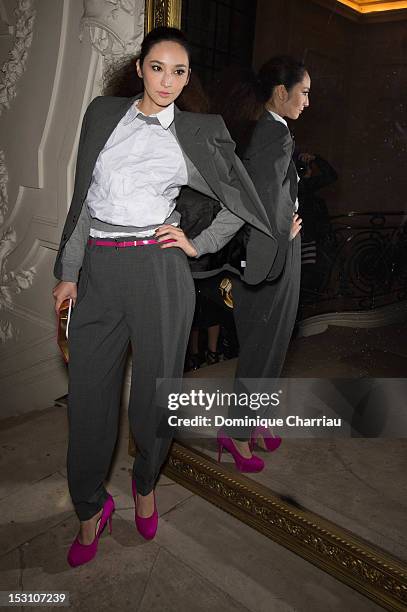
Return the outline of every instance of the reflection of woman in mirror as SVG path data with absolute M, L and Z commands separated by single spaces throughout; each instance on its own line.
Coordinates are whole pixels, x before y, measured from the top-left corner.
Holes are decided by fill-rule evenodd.
M 247 390 L 243 379 L 278 378 L 281 373 L 296 318 L 299 297 L 301 260 L 300 237 L 301 220 L 298 215 L 297 187 L 298 177 L 293 160 L 294 142 L 285 118 L 297 120 L 309 103 L 310 77 L 304 65 L 290 57 L 282 56 L 273 58 L 263 65 L 257 77 L 243 83 L 231 90 L 227 100 L 227 107 L 220 109 L 233 136 L 240 144 L 240 154 L 265 208 L 274 234 L 278 241 L 278 249 L 272 268 L 274 281 L 265 281 L 255 286 L 237 282 L 233 285 L 234 313 L 240 348 L 236 377 L 235 391 Z M 263 460 L 251 454 L 255 443 L 259 443 L 267 450 L 273 451 L 282 441 L 265 428 L 238 428 L 231 426 L 222 429 L 218 434 L 219 447 L 224 447 L 233 454 L 237 467 L 242 471 L 260 471 L 264 466 Z M 233 407 L 233 416 L 262 416 L 245 408 Z M 259 384 L 253 386 L 252 391 L 259 391 Z M 239 136 L 239 130 L 245 142 Z
M 156 402 L 156 378 L 181 379 L 195 302 L 194 287 L 187 258 L 220 250 L 247 220 L 271 239 L 271 231 L 265 211 L 243 166 L 233 151 L 234 144 L 220 116 L 180 111 L 174 103 L 188 82 L 190 74 L 190 50 L 183 34 L 174 28 L 156 28 L 144 38 L 136 68 L 145 88 L 142 93 L 132 97 L 99 96 L 90 103 L 84 116 L 78 150 L 74 194 L 63 232 L 54 272 L 61 281 L 54 290 L 57 312 L 64 299 L 71 298 L 75 304 L 71 318 L 69 336 L 69 438 L 67 468 L 69 489 L 81 528 L 67 555 L 71 566 L 82 565 L 95 557 L 100 535 L 114 512 L 114 502 L 105 485 L 117 437 L 121 388 L 129 343 L 133 347 L 132 380 L 128 410 L 130 426 L 137 448 L 133 469 L 132 487 L 135 504 L 135 523 L 140 534 L 148 540 L 154 537 L 158 522 L 154 486 L 170 447 L 172 434 L 159 435 L 158 428 L 166 413 Z M 182 185 L 190 185 L 196 192 L 217 197 L 221 206 L 213 221 L 190 240 L 179 226 L 180 216 L 174 208 Z M 223 194 L 220 185 L 233 181 L 234 189 Z

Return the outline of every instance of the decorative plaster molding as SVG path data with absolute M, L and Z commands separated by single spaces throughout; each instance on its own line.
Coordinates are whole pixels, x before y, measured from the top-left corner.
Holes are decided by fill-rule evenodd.
M 28 51 L 32 43 L 34 24 L 36 13 L 33 7 L 35 0 L 18 0 L 15 12 L 15 25 L 13 29 L 14 40 L 12 48 L 9 52 L 8 58 L 0 70 L 0 116 L 5 109 L 10 109 L 10 104 L 17 94 L 16 86 L 19 79 L 25 71 L 28 57 Z M 13 228 L 9 227 L 3 233 L 0 239 L 0 311 L 6 308 L 13 309 L 12 296 L 31 286 L 36 271 L 34 267 L 27 270 L 7 271 L 7 260 L 17 241 L 17 235 Z M 8 175 L 4 152 L 0 150 L 0 227 L 4 225 L 5 220 L 8 210 L 8 196 L 7 189 Z M 4 343 L 19 333 L 9 320 L 3 319 L 0 322 L 0 342 Z
M 20 304 L 13 304 L 11 308 L 5 305 L 5 310 L 7 310 L 15 316 L 26 321 L 30 324 L 48 331 L 51 332 L 52 337 L 55 341 L 55 322 L 49 319 L 46 319 L 42 316 L 41 316 L 36 312 Z M 26 344 L 22 350 L 25 351 L 32 347 Z M 16 355 L 19 351 L 15 351 L 12 355 Z
M 90 39 L 93 47 L 103 58 L 104 62 L 103 72 L 105 76 L 120 64 L 136 54 L 140 47 L 144 34 L 144 3 L 139 0 L 84 0 L 85 10 L 81 22 L 80 40 L 82 40 L 85 28 L 89 28 Z
M 21 292 L 31 286 L 36 272 L 36 268 L 32 267 L 28 270 L 20 270 L 7 272 L 7 260 L 17 241 L 16 233 L 12 228 L 8 228 L 3 234 L 0 240 L 0 311 L 6 308 L 13 309 L 13 305 L 12 296 Z M 18 335 L 18 329 L 13 326 L 10 321 L 3 319 L 0 322 L 0 342 L 3 343 Z
M 33 8 L 34 0 L 18 0 L 17 6 L 15 10 L 16 24 L 14 28 L 14 43 L 7 60 L 2 67 L 0 71 L 0 116 L 4 109 L 10 108 L 11 100 L 16 97 L 16 85 L 19 79 L 25 71 L 28 55 L 28 51 L 32 42 L 34 24 L 36 12 Z
M 0 36 L 4 37 L 7 36 L 12 36 L 14 29 L 8 17 L 8 13 L 6 8 L 4 4 L 4 0 L 0 0 Z
M 5 164 L 5 158 L 4 151 L 0 150 L 0 228 L 3 224 L 8 210 L 8 194 L 7 189 L 8 177 L 8 173 L 7 168 Z
M 9 227 L 3 233 L 0 239 L 0 311 L 6 308 L 13 309 L 13 305 L 12 296 L 19 293 L 23 290 L 29 288 L 32 284 L 36 270 L 34 266 L 27 270 L 20 270 L 7 272 L 7 260 L 10 254 L 13 250 L 17 241 L 17 235 L 13 228 Z M 4 151 L 0 151 L 0 228 L 3 224 L 8 210 L 8 194 L 7 189 L 8 173 L 5 161 Z M 18 331 L 8 320 L 0 319 L 0 342 L 3 343 L 17 335 Z

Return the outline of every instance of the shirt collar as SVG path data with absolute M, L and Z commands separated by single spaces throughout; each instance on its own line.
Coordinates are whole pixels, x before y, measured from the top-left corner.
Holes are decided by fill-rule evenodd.
M 288 125 L 285 119 L 276 113 L 268 109 L 267 109 L 269 113 L 273 116 L 275 120 L 282 122 L 284 124 L 288 127 Z
M 149 116 L 157 117 L 161 125 L 164 129 L 168 129 L 174 119 L 174 103 L 172 103 L 163 110 L 158 113 Z M 139 114 L 145 114 L 137 108 L 140 101 L 138 98 L 130 107 L 125 116 L 123 120 L 123 125 L 127 125 L 131 123 Z

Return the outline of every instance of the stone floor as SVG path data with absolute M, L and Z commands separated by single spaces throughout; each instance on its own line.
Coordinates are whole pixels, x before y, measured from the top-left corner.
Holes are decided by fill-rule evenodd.
M 160 518 L 158 531 L 154 541 L 146 542 L 138 533 L 133 523 L 134 509 L 130 489 L 131 461 L 127 451 L 128 435 L 126 418 L 122 418 L 122 424 L 108 485 L 116 504 L 112 535 L 103 534 L 97 556 L 90 564 L 71 570 L 66 561 L 66 555 L 78 525 L 68 493 L 65 464 L 67 436 L 66 408 L 59 406 L 0 421 L 0 590 L 68 591 L 73 610 L 120 610 L 169 612 L 249 610 L 255 612 L 372 612 L 382 609 L 358 593 L 162 475 L 157 485 L 157 502 Z M 285 376 L 321 377 L 405 377 L 407 369 L 407 328 L 395 325 L 375 330 L 330 329 L 319 336 L 298 339 L 292 343 L 286 364 Z M 226 362 L 210 373 L 211 377 L 229 377 L 231 364 Z M 280 477 L 284 476 L 284 465 L 294 464 L 285 460 L 283 445 L 275 466 Z M 314 489 L 308 487 L 304 492 L 308 506 L 315 500 L 322 501 Z M 288 482 L 292 491 L 295 481 L 270 481 L 270 486 L 280 486 L 282 495 Z M 372 461 L 368 461 L 362 478 L 368 476 Z M 209 378 L 208 367 L 196 374 Z M 395 476 L 389 470 L 389 481 Z
M 134 510 L 130 490 L 131 460 L 127 453 L 127 430 L 123 425 L 108 485 L 116 504 L 112 535 L 102 535 L 97 556 L 90 564 L 71 570 L 66 561 L 67 550 L 77 531 L 77 523 L 68 494 L 65 466 L 67 426 L 65 409 L 59 406 L 0 422 L 0 551 L 0 590 L 68 591 L 72 610 L 120 610 L 170 612 L 199 611 L 308 612 L 372 612 L 382 609 L 360 594 L 163 476 L 157 485 L 157 501 L 160 517 L 158 532 L 154 540 L 146 543 L 136 530 L 133 520 Z

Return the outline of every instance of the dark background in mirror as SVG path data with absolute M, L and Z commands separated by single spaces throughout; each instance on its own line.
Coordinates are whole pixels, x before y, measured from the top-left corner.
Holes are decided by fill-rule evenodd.
M 192 48 L 192 68 L 198 75 L 203 85 L 210 93 L 219 75 L 224 68 L 232 64 L 237 64 L 247 68 L 252 65 L 256 23 L 257 0 L 183 0 L 182 7 L 182 29 L 186 34 Z
M 328 9 L 317 1 L 289 0 L 184 0 L 182 8 L 182 26 L 191 42 L 193 50 L 193 69 L 198 75 L 211 99 L 221 88 L 220 78 L 234 65 L 258 68 L 273 55 L 290 54 L 304 61 L 311 75 L 310 106 L 298 121 L 289 122 L 299 150 L 318 154 L 330 163 L 339 178 L 320 192 L 332 221 L 326 243 L 320 246 L 318 284 L 310 289 L 304 301 L 314 308 L 301 316 L 336 310 L 366 310 L 397 302 L 407 297 L 407 251 L 405 201 L 407 189 L 407 123 L 405 93 L 407 89 L 407 11 L 394 17 L 388 12 L 376 16 L 374 21 L 366 20 L 359 21 L 339 14 L 336 1 Z

